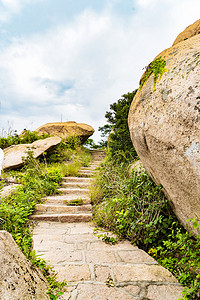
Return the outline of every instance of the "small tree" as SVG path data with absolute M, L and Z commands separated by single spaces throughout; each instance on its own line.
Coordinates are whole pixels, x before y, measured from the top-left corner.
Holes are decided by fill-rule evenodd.
M 110 111 L 106 112 L 105 116 L 109 124 L 104 125 L 103 127 L 99 127 L 99 131 L 101 131 L 103 136 L 109 135 L 108 142 L 109 154 L 112 158 L 116 156 L 118 161 L 126 161 L 134 159 L 137 155 L 132 143 L 128 126 L 128 114 L 130 107 L 132 101 L 137 91 L 136 89 L 135 91 L 123 95 L 122 98 L 110 105 Z

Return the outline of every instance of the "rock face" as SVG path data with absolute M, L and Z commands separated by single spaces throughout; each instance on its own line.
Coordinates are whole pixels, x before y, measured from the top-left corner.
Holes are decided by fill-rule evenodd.
M 94 129 L 89 125 L 81 123 L 71 122 L 58 122 L 54 123 L 48 123 L 39 127 L 35 131 L 39 133 L 40 134 L 44 134 L 42 133 L 48 134 L 52 136 L 58 136 L 65 139 L 72 136 L 78 136 L 80 137 L 82 142 L 84 142 L 94 133 Z
M 166 70 L 163 74 L 160 80 L 157 80 L 155 89 L 153 85 L 154 74 L 151 74 L 141 89 L 139 89 L 131 105 L 129 116 L 129 128 L 134 146 L 145 168 L 155 181 L 158 184 L 162 185 L 167 196 L 173 203 L 175 212 L 181 221 L 186 224 L 186 219 L 196 217 L 200 218 L 200 35 L 196 35 L 162 52 L 156 57 L 162 57 L 166 62 Z
M 197 20 L 196 22 L 189 26 L 182 32 L 178 35 L 173 44 L 173 46 L 180 42 L 184 41 L 196 35 L 200 34 L 200 20 Z
M 14 145 L 4 149 L 4 154 L 3 169 L 12 169 L 17 168 L 23 165 L 23 157 L 27 156 L 26 150 L 30 149 L 34 151 L 34 157 L 36 158 L 38 157 L 44 152 L 59 144 L 61 142 L 61 138 L 59 137 L 50 137 L 45 139 L 36 141 L 31 144 L 24 144 Z
M 43 299 L 45 300 L 49 299 L 46 293 L 48 289 L 48 285 L 46 280 L 42 274 L 36 269 L 33 266 L 26 258 L 22 253 L 14 241 L 12 237 L 8 232 L 4 231 L 0 231 L 0 289 L 0 299 L 12 300 L 14 299 L 35 300 L 39 300 Z
M 130 165 L 129 169 L 129 173 L 130 175 L 132 171 L 141 172 L 145 172 L 144 166 L 143 165 L 141 161 L 142 160 L 138 160 L 136 161 L 132 164 Z

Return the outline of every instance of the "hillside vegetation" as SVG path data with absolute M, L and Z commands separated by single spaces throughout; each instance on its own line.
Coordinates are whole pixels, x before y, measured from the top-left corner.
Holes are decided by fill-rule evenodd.
M 192 231 L 188 232 L 178 220 L 173 212 L 171 204 L 162 192 L 162 186 L 156 186 L 145 170 L 141 168 L 140 171 L 133 170 L 130 174 L 130 165 L 139 159 L 130 139 L 127 121 L 129 108 L 131 103 L 130 96 L 134 97 L 135 92 L 123 96 L 123 98 L 114 103 L 110 107 L 110 112 L 106 113 L 108 124 L 100 128 L 101 132 L 108 133 L 108 127 L 111 133 L 108 139 L 108 150 L 107 157 L 97 175 L 91 189 L 92 200 L 94 205 L 93 218 L 97 226 L 111 230 L 116 233 L 119 239 L 126 238 L 149 253 L 163 266 L 170 270 L 185 287 L 184 299 L 192 299 L 196 300 L 200 298 L 200 258 L 199 254 L 200 242 L 200 235 L 194 236 Z M 194 230 L 200 225 L 195 219 L 192 221 Z M 105 240 L 109 243 L 109 237 Z M 111 239 L 110 242 L 116 242 Z
M 130 171 L 130 166 L 139 159 L 131 141 L 127 122 L 128 114 L 132 99 L 136 95 L 136 90 L 123 96 L 116 102 L 110 105 L 110 111 L 106 112 L 106 118 L 109 123 L 99 129 L 104 137 L 109 134 L 108 141 L 107 156 L 95 179 L 91 188 L 91 194 L 93 205 L 93 219 L 97 226 L 113 231 L 117 235 L 117 239 L 125 238 L 146 251 L 151 255 L 163 266 L 173 273 L 181 284 L 185 286 L 184 299 L 192 299 L 196 300 L 200 298 L 200 235 L 195 236 L 192 231 L 187 231 L 178 220 L 174 213 L 170 202 L 162 192 L 162 186 L 156 186 L 151 178 L 144 169 Z M 33 152 L 29 151 L 23 169 L 16 171 L 3 172 L 3 178 L 14 177 L 22 185 L 10 196 L 1 200 L 0 207 L 0 230 L 6 230 L 10 232 L 23 252 L 34 264 L 40 268 L 49 281 L 49 294 L 51 299 L 56 299 L 63 293 L 64 282 L 57 282 L 54 270 L 32 251 L 31 226 L 28 216 L 33 213 L 37 204 L 42 202 L 43 197 L 57 192 L 63 176 L 75 176 L 82 165 L 87 166 L 91 158 L 88 150 L 81 146 L 79 140 L 75 137 L 61 143 L 57 147 L 37 160 L 33 158 Z M 17 136 L 0 139 L 0 146 L 22 143 L 22 139 Z M 23 142 L 32 142 L 38 138 L 34 133 L 28 132 Z M 192 220 L 194 230 L 200 226 L 197 220 Z M 105 242 L 116 242 L 114 238 L 104 237 Z M 0 183 L 0 189 L 6 184 L 2 179 Z
M 25 162 L 24 167 L 16 171 L 5 171 L 2 175 L 4 179 L 0 181 L 0 190 L 6 183 L 6 178 L 8 181 L 11 175 L 21 185 L 9 196 L 0 200 L 0 230 L 5 230 L 11 233 L 14 239 L 22 251 L 29 260 L 41 270 L 48 280 L 49 284 L 49 292 L 50 299 L 57 299 L 63 292 L 63 288 L 66 282 L 57 282 L 55 272 L 44 260 L 37 256 L 35 252 L 32 251 L 32 228 L 29 217 L 35 209 L 38 203 L 42 203 L 42 198 L 49 195 L 55 194 L 60 186 L 62 177 L 67 176 L 75 176 L 82 165 L 86 166 L 91 159 L 90 152 L 80 145 L 79 140 L 76 138 L 69 138 L 67 142 L 63 142 L 48 154 L 44 154 L 40 159 L 36 160 L 33 156 L 33 152 L 29 149 Z M 0 139 L 0 144 L 2 141 L 7 145 L 11 143 L 12 140 L 16 141 L 17 137 L 10 137 L 6 138 Z M 31 137 L 31 141 L 37 139 L 36 134 L 28 133 Z

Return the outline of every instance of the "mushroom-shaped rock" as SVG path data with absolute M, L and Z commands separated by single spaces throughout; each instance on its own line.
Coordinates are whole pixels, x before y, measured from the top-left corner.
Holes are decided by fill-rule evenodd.
M 89 125 L 81 123 L 78 123 L 71 121 L 67 122 L 62 122 L 48 123 L 39 127 L 35 131 L 39 133 L 40 134 L 48 134 L 52 136 L 58 136 L 64 139 L 67 139 L 68 137 L 75 136 L 80 137 L 80 138 L 83 143 L 94 133 L 94 129 Z
M 145 168 L 157 184 L 161 184 L 167 196 L 173 203 L 175 212 L 180 220 L 185 224 L 189 218 L 195 217 L 200 218 L 200 35 L 196 35 L 162 52 L 156 57 L 166 62 L 165 69 L 154 83 L 155 74 L 150 72 L 143 85 L 138 91 L 132 102 L 129 114 L 129 127 L 133 144 Z
M 57 145 L 61 142 L 61 138 L 59 137 L 50 137 L 45 139 L 36 141 L 31 144 L 24 144 L 14 145 L 4 149 L 4 154 L 3 169 L 14 169 L 22 166 L 24 162 L 23 158 L 27 156 L 27 151 L 30 150 L 28 149 L 33 150 L 33 154 L 34 158 L 35 158 L 39 157 L 42 153 L 47 151 L 51 149 L 53 147 Z

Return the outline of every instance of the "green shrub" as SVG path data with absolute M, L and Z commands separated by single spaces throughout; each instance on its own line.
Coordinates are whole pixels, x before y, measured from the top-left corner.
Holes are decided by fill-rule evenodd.
M 137 91 L 137 90 L 123 95 L 121 99 L 114 103 L 110 105 L 110 111 L 105 114 L 108 124 L 105 125 L 98 130 L 102 132 L 102 136 L 105 136 L 109 134 L 108 143 L 108 157 L 116 163 L 131 161 L 137 157 L 137 154 L 133 146 L 130 136 L 128 125 L 128 115 L 131 104 L 134 97 Z
M 193 233 L 193 231 L 188 232 L 177 226 L 177 224 L 173 224 L 173 226 L 169 235 L 165 237 L 160 246 L 153 248 L 149 249 L 149 253 L 156 258 L 161 265 L 165 267 L 173 273 L 182 285 L 186 286 L 184 294 L 184 299 L 200 299 L 200 256 L 199 252 L 200 246 L 200 234 L 196 236 Z M 195 230 L 200 225 L 196 220 L 193 220 L 193 225 Z
M 129 166 L 126 164 L 114 164 L 111 160 L 107 160 L 99 171 L 91 188 L 92 200 L 94 204 L 93 215 L 94 222 L 100 227 L 103 227 L 116 233 L 119 238 L 126 238 L 154 257 L 161 265 L 165 267 L 174 274 L 181 284 L 185 285 L 184 299 L 188 300 L 191 299 L 195 300 L 200 299 L 200 257 L 199 253 L 200 245 L 200 235 L 196 236 L 192 232 L 188 232 L 180 223 L 173 212 L 169 202 L 162 192 L 162 187 L 157 187 L 147 173 L 141 170 L 140 172 L 133 171 L 131 175 L 128 172 Z M 193 219 L 194 230 L 200 225 L 197 221 Z
M 28 224 L 29 221 L 28 216 L 33 213 L 36 204 L 40 202 L 42 197 L 52 194 L 56 192 L 59 186 L 59 182 L 61 182 L 62 175 L 55 170 L 54 172 L 49 172 L 46 168 L 46 170 L 39 164 L 37 160 L 33 158 L 33 152 L 29 151 L 27 158 L 25 160 L 25 164 L 24 169 L 26 169 L 26 172 L 22 172 L 17 175 L 18 182 L 22 184 L 15 192 L 6 198 L 2 198 L 0 205 L 0 216 L 1 220 L 0 229 L 2 230 L 6 230 L 11 233 L 13 237 L 25 255 L 28 257 L 31 247 L 31 237 Z
M 146 172 L 139 172 L 133 171 L 131 176 L 129 175 L 127 166 L 123 164 L 117 166 L 107 161 L 104 165 L 97 180 L 93 195 L 93 201 L 96 205 L 93 212 L 94 219 L 98 226 L 102 226 L 114 231 L 119 237 L 126 238 L 146 250 L 152 245 L 159 242 L 163 237 L 169 233 L 169 229 L 174 221 L 175 217 L 169 204 L 160 187 L 156 186 L 155 184 Z M 99 192 L 98 187 L 100 185 L 101 197 L 99 197 Z
M 24 160 L 24 167 L 19 170 L 21 171 L 10 171 L 4 172 L 4 175 L 13 175 L 21 185 L 14 193 L 6 198 L 1 199 L 0 206 L 0 230 L 6 230 L 11 233 L 17 244 L 28 259 L 41 270 L 46 277 L 49 283 L 49 289 L 48 293 L 51 299 L 57 299 L 63 292 L 63 287 L 65 283 L 56 281 L 56 274 L 50 266 L 45 261 L 38 257 L 32 249 L 32 238 L 29 217 L 33 212 L 37 204 L 41 203 L 43 196 L 51 195 L 56 193 L 60 185 L 62 177 L 67 175 L 71 175 L 77 172 L 81 165 L 88 165 L 91 160 L 91 155 L 89 151 L 75 143 L 75 138 L 66 146 L 62 161 L 66 159 L 68 165 L 51 162 L 47 163 L 47 159 L 43 158 L 43 163 L 33 157 L 33 151 L 30 149 L 27 156 Z M 0 181 L 0 190 L 3 186 L 5 181 Z
M 48 280 L 50 285 L 49 291 L 48 292 L 51 299 L 56 299 L 62 292 L 63 283 L 58 283 L 56 280 L 56 275 L 50 269 L 46 263 L 35 256 L 31 250 L 32 248 L 32 241 L 31 228 L 29 224 L 29 217 L 33 212 L 37 203 L 41 203 L 41 198 L 47 195 L 50 195 L 56 192 L 59 186 L 62 176 L 57 170 L 51 171 L 44 167 L 44 165 L 39 164 L 37 160 L 33 158 L 33 152 L 29 151 L 26 159 L 24 168 L 25 172 L 18 173 L 18 180 L 22 185 L 11 195 L 6 198 L 1 199 L 0 206 L 0 230 L 5 230 L 10 232 L 18 245 L 27 258 L 37 265 L 43 266 L 41 270 Z
M 26 130 L 22 136 L 19 136 L 18 134 L 14 132 L 14 134 L 10 133 L 7 137 L 0 137 L 0 148 L 4 149 L 12 145 L 23 144 L 29 144 L 37 140 L 42 139 L 49 137 L 49 135 L 45 134 L 40 135 L 36 132 L 32 132 L 28 130 Z
M 41 156 L 40 161 L 45 161 L 48 163 L 58 163 L 71 161 L 78 160 L 81 156 L 81 160 L 85 160 L 89 162 L 91 159 L 91 157 L 89 153 L 89 150 L 84 148 L 81 144 L 81 140 L 80 137 L 74 136 L 70 137 L 65 141 L 63 139 L 60 143 L 47 153 L 46 152 Z

